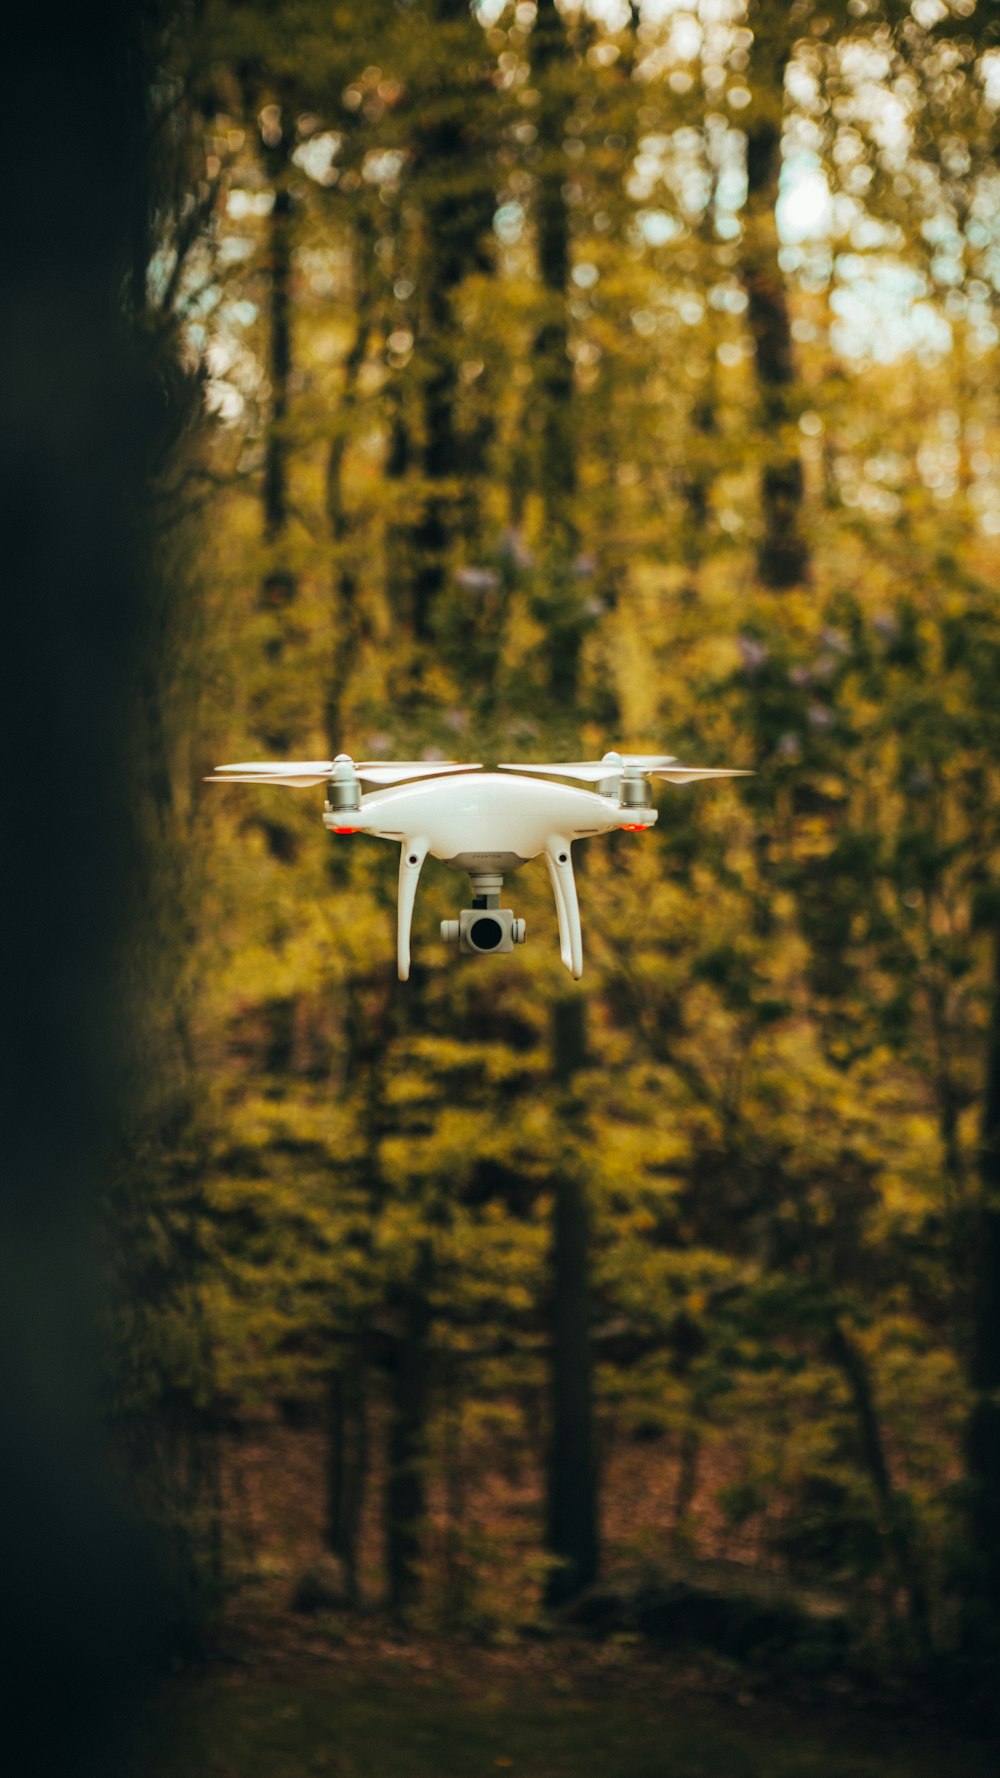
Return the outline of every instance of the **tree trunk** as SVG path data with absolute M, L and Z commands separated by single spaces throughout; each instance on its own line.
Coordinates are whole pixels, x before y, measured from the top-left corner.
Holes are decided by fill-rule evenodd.
M 358 1568 L 359 1534 L 369 1468 L 368 1363 L 366 1330 L 363 1325 L 353 1330 L 340 1363 L 331 1374 L 328 1390 L 328 1431 L 326 1481 L 326 1545 L 343 1563 L 348 1594 L 353 1605 L 360 1604 L 360 1585 Z
M 445 584 L 449 553 L 461 505 L 457 483 L 469 477 L 469 459 L 456 425 L 459 359 L 462 351 L 461 330 L 453 308 L 456 289 L 472 271 L 488 271 L 491 261 L 488 249 L 494 206 L 493 174 L 481 151 L 484 119 L 477 114 L 476 91 L 464 89 L 461 111 L 454 103 L 454 93 L 445 83 L 430 95 L 416 145 L 417 178 L 424 189 L 423 212 L 426 237 L 423 274 L 424 301 L 423 474 L 430 489 L 414 533 L 413 634 L 418 645 L 431 639 L 435 609 Z M 481 53 L 480 28 L 470 16 L 467 0 L 438 0 L 434 9 L 440 23 L 454 35 L 463 28 L 468 35 L 469 60 Z
M 429 1299 L 432 1258 L 429 1246 L 425 1247 L 410 1279 L 395 1295 L 399 1323 L 390 1369 L 390 1420 L 386 1498 L 386 1557 L 390 1608 L 396 1616 L 405 1617 L 419 1602 L 422 1591 L 421 1559 L 426 1508 L 426 1472 L 430 1391 L 429 1380 L 431 1313 Z
M 564 189 L 568 169 L 562 145 L 571 103 L 564 79 L 571 55 L 565 21 L 554 0 L 540 0 L 532 38 L 532 62 L 540 99 L 537 111 L 538 144 L 541 154 L 536 184 L 535 214 L 539 272 L 544 294 L 543 318 L 533 341 L 536 448 L 536 485 L 544 511 L 544 571 L 547 585 L 542 616 L 545 625 L 549 691 L 557 706 L 572 711 L 578 695 L 580 653 L 585 625 L 584 596 L 572 570 L 579 546 L 574 505 L 578 480 L 573 404 L 573 369 L 570 357 L 567 299 L 571 261 L 570 231 Z
M 830 1332 L 828 1352 L 846 1380 L 856 1420 L 863 1462 L 880 1508 L 884 1534 L 890 1549 L 900 1585 L 906 1597 L 908 1619 L 917 1652 L 923 1660 L 933 1656 L 927 1591 L 909 1524 L 909 1503 L 893 1485 L 887 1462 L 869 1368 L 864 1355 L 841 1322 L 834 1317 Z
M 423 659 L 446 578 L 448 557 L 461 505 L 458 485 L 469 477 L 456 417 L 461 332 L 454 311 L 455 292 L 471 271 L 489 268 L 487 245 L 494 207 L 492 175 L 484 165 L 481 179 L 474 176 L 483 121 L 471 112 L 465 87 L 461 109 L 454 106 L 454 75 L 446 60 L 444 77 L 428 97 L 414 145 L 414 202 L 421 207 L 424 233 L 422 334 L 417 341 L 424 372 L 421 424 L 416 430 L 423 478 L 429 487 L 422 514 L 409 537 L 412 566 L 412 636 L 415 646 L 409 680 L 398 687 L 397 708 L 420 702 Z M 392 1363 L 386 1528 L 390 1608 L 405 1615 L 418 1601 L 422 1590 L 421 1553 L 426 1504 L 425 1476 L 430 1398 L 430 1291 L 435 1259 L 428 1242 L 397 1300 L 401 1326 Z M 464 32 L 470 59 L 482 50 L 479 31 L 465 0 L 436 0 L 435 15 L 449 36 L 442 35 L 443 53 L 454 52 Z M 391 442 L 387 474 L 402 476 L 407 468 L 414 438 L 400 407 Z M 407 991 L 407 1018 L 413 1029 L 425 1021 L 423 984 L 420 969 L 413 969 Z
M 447 1629 L 459 1629 L 465 1621 L 469 1598 L 469 1569 L 464 1547 L 466 1526 L 466 1479 L 462 1432 L 462 1399 L 460 1366 L 454 1360 L 448 1367 L 444 1385 L 445 1413 L 443 1452 L 443 1472 L 445 1519 L 444 1548 L 444 1599 L 443 1622 Z
M 597 1494 L 593 1422 L 593 1366 L 589 1288 L 589 1218 L 585 1186 L 571 1161 L 555 1180 L 552 1251 L 551 1433 L 546 1544 L 553 1561 L 546 1592 L 546 1603 L 552 1608 L 571 1598 L 597 1576 L 599 1556 Z M 586 1061 L 585 1001 L 568 997 L 556 1001 L 553 1010 L 553 1070 L 555 1090 L 561 1095 L 563 1117 L 572 1128 L 583 1112 L 572 1091 L 573 1078 Z
M 266 263 L 268 282 L 268 331 L 267 366 L 271 395 L 270 415 L 266 433 L 263 493 L 264 540 L 274 554 L 262 585 L 262 604 L 279 607 L 290 603 L 296 592 L 295 576 L 279 559 L 288 524 L 288 476 L 289 442 L 287 433 L 292 362 L 291 311 L 292 198 L 287 181 L 287 161 L 291 146 L 283 121 L 263 128 L 263 154 L 266 173 L 274 188 L 274 203 L 269 217 Z
M 687 1519 L 694 1499 L 696 1489 L 701 1443 L 698 1427 L 690 1421 L 683 1429 L 680 1443 L 678 1472 L 671 1537 L 671 1547 L 676 1554 L 686 1548 L 689 1540 Z
M 797 417 L 795 395 L 796 379 L 787 293 L 778 258 L 777 204 L 781 163 L 781 136 L 784 76 L 792 44 L 787 6 L 775 0 L 757 0 L 748 15 L 754 34 L 749 80 L 753 94 L 747 125 L 747 190 L 741 275 L 748 301 L 748 324 L 755 348 L 759 431 L 761 438 L 761 536 L 757 556 L 759 579 L 768 589 L 783 590 L 809 580 L 810 551 L 801 528 L 805 478 L 794 428 Z
M 1000 1654 L 1000 1377 L 1000 929 L 994 936 L 994 981 L 991 1024 L 988 1042 L 979 1165 L 981 1196 L 978 1219 L 976 1301 L 969 1369 L 972 1400 L 966 1435 L 966 1457 L 969 1488 L 968 1532 L 970 1551 L 967 1592 L 965 1637 L 971 1653 L 995 1662 Z
M 362 626 L 358 609 L 358 579 L 353 536 L 357 524 L 345 498 L 343 480 L 344 459 L 350 444 L 350 424 L 357 409 L 359 376 L 365 360 L 373 324 L 372 263 L 374 259 L 373 231 L 365 218 L 360 219 L 355 231 L 357 306 L 358 316 L 353 340 L 345 358 L 337 428 L 328 447 L 325 483 L 326 515 L 335 555 L 332 613 L 331 669 L 328 681 L 325 713 L 328 740 L 334 754 L 342 748 L 343 709 L 346 686 L 345 662 L 353 662 L 361 640 Z
M 552 1568 L 546 1592 L 547 1605 L 556 1606 L 575 1595 L 597 1575 L 598 1543 L 592 1409 L 593 1375 L 589 1322 L 588 1271 L 589 1227 L 585 1189 L 578 1179 L 564 1176 L 556 1181 L 552 1260 L 553 1270 L 552 1378 L 552 1431 L 546 1544 L 557 1565 Z
M 575 713 L 579 692 L 580 651 L 583 631 L 581 597 L 571 573 L 578 544 L 574 507 L 577 482 L 567 304 L 570 263 L 569 222 L 563 190 L 565 167 L 562 145 L 570 102 L 563 77 L 571 56 L 565 21 L 554 0 L 540 0 L 532 41 L 532 60 L 540 94 L 538 125 L 541 156 L 536 203 L 537 253 L 546 309 L 534 343 L 536 397 L 539 416 L 538 486 L 545 515 L 547 603 L 542 615 L 546 625 L 549 690 L 562 707 Z M 585 1186 L 575 1164 L 580 1146 L 555 1181 L 552 1240 L 551 1448 L 549 1453 L 546 1546 L 553 1560 L 545 1602 L 556 1607 L 595 1578 L 598 1566 L 598 1517 L 593 1422 L 593 1379 L 589 1295 L 589 1222 Z M 578 1133 L 582 1109 L 573 1095 L 573 1081 L 587 1054 L 586 1001 L 576 992 L 558 997 L 553 1006 L 551 1069 L 567 1125 Z

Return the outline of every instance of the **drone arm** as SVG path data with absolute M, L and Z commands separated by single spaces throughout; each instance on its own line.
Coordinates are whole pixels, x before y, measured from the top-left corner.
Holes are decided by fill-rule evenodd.
M 428 850 L 428 840 L 422 837 L 412 838 L 403 839 L 401 848 L 399 878 L 397 920 L 397 944 L 398 974 L 401 981 L 408 981 L 410 970 L 410 940 L 413 912 L 417 887 L 421 869 Z
M 572 863 L 570 842 L 559 835 L 550 835 L 545 848 L 545 857 L 555 900 L 559 929 L 561 960 L 574 978 L 579 980 L 583 967 L 582 934 L 579 906 Z

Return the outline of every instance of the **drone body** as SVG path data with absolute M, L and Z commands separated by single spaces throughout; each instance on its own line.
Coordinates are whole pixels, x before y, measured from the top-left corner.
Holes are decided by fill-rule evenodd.
M 400 980 L 409 979 L 412 913 L 421 869 L 427 853 L 471 877 L 474 904 L 455 921 L 442 922 L 441 935 L 472 955 L 511 951 L 524 937 L 524 923 L 499 904 L 504 875 L 543 854 L 555 898 L 562 961 L 575 980 L 583 973 L 582 934 L 572 861 L 573 841 L 615 830 L 640 831 L 656 823 L 650 779 L 678 782 L 745 774 L 726 769 L 683 767 L 667 756 L 607 755 L 600 761 L 504 767 L 482 774 L 478 766 L 444 762 L 354 762 L 345 754 L 332 761 L 236 764 L 217 768 L 210 781 L 264 783 L 303 787 L 327 783 L 323 824 L 334 834 L 365 833 L 401 843 L 396 947 Z M 594 791 L 551 780 L 552 776 L 590 781 Z M 363 783 L 385 786 L 362 794 Z

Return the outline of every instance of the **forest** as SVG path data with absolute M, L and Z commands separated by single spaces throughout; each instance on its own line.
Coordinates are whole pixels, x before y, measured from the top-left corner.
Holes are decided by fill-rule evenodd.
M 89 73 L 106 129 L 106 216 L 92 236 L 76 212 L 99 157 L 59 174 L 43 220 L 92 277 L 114 265 L 114 314 L 60 346 L 45 402 L 93 400 L 74 370 L 88 340 L 132 366 L 136 388 L 109 373 L 99 522 L 130 509 L 132 552 L 80 648 L 121 647 L 112 739 L 72 752 L 87 714 L 70 699 L 46 743 L 64 785 L 115 756 L 114 862 L 82 828 L 103 801 L 70 817 L 84 863 L 83 959 L 59 1019 L 106 959 L 104 1131 L 91 1197 L 94 1431 L 156 1557 L 148 1591 L 174 1671 L 179 1774 L 457 1774 L 509 1765 L 534 1776 L 986 1772 L 1000 1645 L 1000 7 L 972 0 L 163 0 L 108 10 Z M 202 782 L 220 761 L 258 759 L 560 760 L 616 748 L 747 770 L 752 777 L 657 789 L 658 825 L 578 846 L 586 970 L 569 981 L 540 862 L 508 884 L 528 940 L 505 958 L 462 958 L 437 938 L 466 881 L 429 860 L 416 906 L 411 980 L 396 979 L 396 847 L 322 829 L 322 792 Z M 798 1702 L 797 1732 L 826 1736 L 863 1699 L 886 1738 L 821 1754 L 726 1718 L 732 1700 Z M 418 1675 L 454 1664 L 539 1716 L 508 1754 L 511 1714 L 461 1729 Z M 18 1028 L 11 1103 L 38 1103 Z M 564 1684 L 578 1744 L 546 1742 Z M 923 1751 L 893 1729 L 892 1708 L 925 1724 Z M 332 1720 L 317 1691 L 328 1668 L 344 1691 Z M 683 1700 L 646 1745 L 664 1688 Z M 46 897 L 23 909 L 26 934 L 50 918 Z M 959 1716 L 973 1740 L 935 1752 Z

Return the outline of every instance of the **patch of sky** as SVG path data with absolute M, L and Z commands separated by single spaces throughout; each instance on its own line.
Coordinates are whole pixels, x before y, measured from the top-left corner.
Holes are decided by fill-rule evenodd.
M 250 191 L 239 188 L 233 188 L 227 193 L 226 206 L 227 214 L 236 221 L 252 217 L 266 217 L 273 207 L 275 194 L 272 190 Z
M 218 315 L 220 300 L 220 291 L 217 285 L 207 285 L 192 291 L 183 304 L 184 313 L 189 317 L 198 316 L 204 318 Z
M 682 232 L 682 226 L 679 222 L 664 211 L 652 211 L 647 210 L 638 212 L 637 221 L 644 240 L 652 247 L 661 246 L 672 240 Z
M 981 57 L 978 66 L 987 102 L 995 107 L 1000 107 L 1000 50 L 989 50 Z
M 258 314 L 258 309 L 256 304 L 248 300 L 240 300 L 224 304 L 219 312 L 220 320 L 223 324 L 227 324 L 242 328 L 252 325 Z
M 730 283 L 719 283 L 710 290 L 708 299 L 711 306 L 718 310 L 735 314 L 743 313 L 748 305 L 748 298 L 741 287 L 734 281 Z
M 607 32 L 614 33 L 623 31 L 631 24 L 632 10 L 628 0 L 582 0 L 578 7 L 579 12 L 588 18 L 602 25 Z M 531 10 L 535 11 L 534 5 Z
M 251 239 L 242 236 L 228 235 L 221 239 L 217 250 L 220 264 L 225 265 L 234 265 L 251 257 L 254 251 L 254 243 Z
M 925 359 L 934 360 L 947 353 L 952 343 L 951 323 L 925 295 L 926 283 L 918 273 L 895 260 L 848 254 L 838 256 L 835 265 L 836 284 L 829 301 L 836 318 L 830 329 L 831 344 L 841 356 L 888 364 L 910 351 Z
M 296 148 L 292 156 L 293 161 L 312 179 L 319 184 L 330 184 L 335 171 L 333 164 L 344 140 L 339 133 L 328 131 L 312 136 Z
M 172 250 L 159 249 L 152 255 L 147 272 L 147 281 L 150 295 L 155 304 L 160 304 L 165 297 L 176 256 Z
M 814 156 L 802 153 L 790 156 L 782 170 L 777 208 L 777 224 L 780 237 L 787 244 L 828 235 L 833 223 L 833 200 L 824 174 Z
M 928 299 L 927 283 L 920 273 L 893 257 L 890 250 L 897 230 L 866 215 L 860 204 L 846 193 L 832 194 L 817 157 L 803 151 L 791 152 L 783 169 L 777 214 L 783 265 L 793 272 L 792 257 L 800 248 L 825 246 L 835 239 L 851 246 L 822 267 L 824 277 L 833 277 L 830 305 L 835 317 L 830 336 L 833 348 L 845 357 L 888 363 L 911 351 L 931 360 L 949 351 L 953 339 L 949 318 Z M 927 222 L 924 233 L 938 249 L 932 267 L 937 284 L 956 285 L 963 274 L 954 252 L 959 243 L 952 224 L 944 216 Z M 803 284 L 815 288 L 815 278 L 802 276 Z
M 397 182 L 406 157 L 402 151 L 391 149 L 371 150 L 365 155 L 362 167 L 362 177 L 366 183 L 373 185 L 390 186 Z
M 205 386 L 205 409 L 226 424 L 234 424 L 241 418 L 244 411 L 245 403 L 241 393 L 231 384 L 224 381 L 213 380 Z
M 495 213 L 493 221 L 494 232 L 504 245 L 512 246 L 520 239 L 525 219 L 524 207 L 518 202 L 513 201 L 501 204 Z
M 673 16 L 670 40 L 670 47 L 673 54 L 680 60 L 692 60 L 697 56 L 702 46 L 703 36 L 701 24 L 692 11 L 679 11 Z

